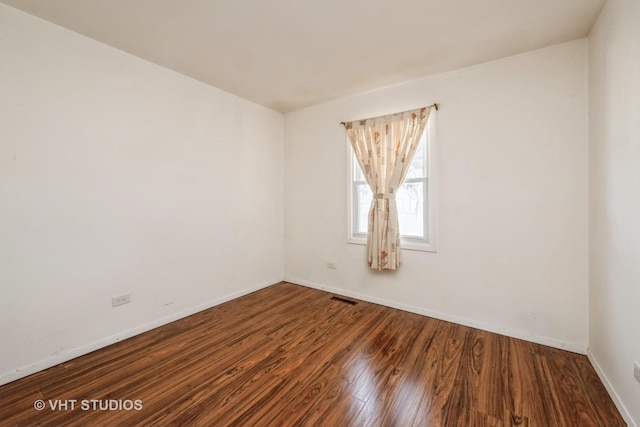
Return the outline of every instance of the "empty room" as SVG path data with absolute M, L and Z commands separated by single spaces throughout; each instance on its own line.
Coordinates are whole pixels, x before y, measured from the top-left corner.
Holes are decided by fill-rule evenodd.
M 640 426 L 640 32 L 639 0 L 323 0 L 0 0 L 0 425 L 407 426 Z

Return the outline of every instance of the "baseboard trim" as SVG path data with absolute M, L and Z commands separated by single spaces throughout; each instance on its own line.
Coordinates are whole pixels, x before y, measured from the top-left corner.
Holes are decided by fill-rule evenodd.
M 586 346 L 542 336 L 491 324 L 476 321 L 431 310 L 408 305 L 363 294 L 320 284 L 287 276 L 285 276 L 284 281 L 295 284 L 325 291 L 401 310 L 434 318 L 507 336 L 585 355 L 587 350 Z
M 121 332 L 73 349 L 67 352 L 57 354 L 49 358 L 40 361 L 5 373 L 0 375 L 0 386 L 76 358 L 118 342 L 132 337 L 194 314 L 267 287 L 282 281 L 282 278 L 262 282 L 258 284 L 207 302 L 164 317 Z
M 606 375 L 602 369 L 599 363 L 591 351 L 587 348 L 587 356 L 589 360 L 613 401 L 618 410 L 629 427 L 638 427 L 638 426 L 631 417 L 630 413 L 628 411 Z

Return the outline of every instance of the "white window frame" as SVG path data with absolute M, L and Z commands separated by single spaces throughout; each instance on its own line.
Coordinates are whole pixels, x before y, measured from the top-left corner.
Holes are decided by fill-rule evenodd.
M 427 168 L 427 177 L 423 178 L 406 179 L 405 182 L 414 182 L 427 181 L 425 186 L 427 197 L 424 201 L 425 206 L 423 223 L 425 232 L 425 239 L 407 236 L 401 236 L 401 249 L 429 252 L 437 252 L 437 174 L 435 158 L 436 148 L 434 142 L 434 128 L 431 118 L 425 130 L 426 142 L 425 152 Z M 348 181 L 347 202 L 348 209 L 347 226 L 347 242 L 351 244 L 366 245 L 367 237 L 365 233 L 357 233 L 355 225 L 356 220 L 354 207 L 356 194 L 355 189 L 357 183 L 353 180 L 355 159 L 351 146 L 347 140 L 347 177 Z

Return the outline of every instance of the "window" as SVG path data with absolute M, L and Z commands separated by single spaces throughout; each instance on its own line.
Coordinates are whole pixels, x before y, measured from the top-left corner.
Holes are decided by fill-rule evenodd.
M 419 146 L 403 184 L 396 194 L 396 200 L 402 248 L 435 252 L 435 243 L 434 228 L 435 223 L 434 194 L 434 171 L 430 161 L 432 152 L 430 141 L 430 124 L 423 135 Z M 350 146 L 348 146 L 349 180 L 349 228 L 348 243 L 366 244 L 368 223 L 368 216 L 372 198 L 372 192 L 362 172 Z

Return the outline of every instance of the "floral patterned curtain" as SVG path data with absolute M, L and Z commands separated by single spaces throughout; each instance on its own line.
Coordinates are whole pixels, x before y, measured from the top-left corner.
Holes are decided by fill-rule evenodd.
M 364 120 L 344 123 L 350 143 L 365 177 L 373 193 L 373 197 L 369 214 L 367 241 L 367 260 L 370 268 L 380 270 L 396 270 L 400 264 L 400 236 L 395 194 L 403 182 L 425 129 L 431 109 L 425 108 Z

